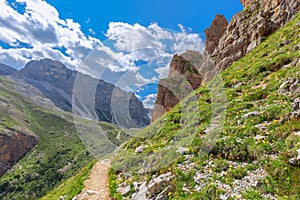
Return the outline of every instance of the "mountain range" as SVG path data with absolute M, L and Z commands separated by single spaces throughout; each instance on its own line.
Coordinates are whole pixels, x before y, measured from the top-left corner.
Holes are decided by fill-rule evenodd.
M 45 97 L 50 99 L 57 107 L 65 111 L 72 112 L 72 100 L 73 90 L 76 79 L 83 79 L 81 83 L 81 88 L 88 89 L 84 87 L 90 87 L 94 84 L 96 88 L 95 94 L 93 100 L 96 102 L 90 102 L 95 104 L 96 119 L 99 121 L 103 121 L 113 123 L 117 123 L 121 126 L 129 128 L 136 127 L 143 127 L 150 124 L 150 120 L 147 111 L 133 93 L 127 93 L 110 83 L 90 77 L 91 76 L 69 69 L 64 65 L 58 61 L 54 61 L 50 59 L 43 59 L 41 60 L 28 62 L 24 68 L 19 71 L 14 70 L 13 68 L 5 65 L 0 65 L 1 75 L 10 75 L 10 77 L 16 81 L 22 81 L 35 87 L 42 92 Z M 131 119 L 125 120 L 127 119 L 116 119 L 116 115 L 112 110 L 112 101 L 119 101 L 117 107 L 125 103 L 126 99 L 128 99 L 130 105 L 128 105 Z M 85 105 L 88 107 L 94 105 Z M 130 124 L 130 120 L 134 122 Z

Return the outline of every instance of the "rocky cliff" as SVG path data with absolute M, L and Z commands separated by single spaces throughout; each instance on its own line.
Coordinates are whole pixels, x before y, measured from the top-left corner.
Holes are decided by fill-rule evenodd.
M 15 78 L 21 79 L 39 89 L 45 96 L 53 101 L 56 106 L 63 110 L 68 111 L 72 111 L 72 99 L 74 83 L 80 79 L 81 83 L 81 88 L 75 88 L 82 95 L 90 86 L 88 85 L 96 85 L 94 102 L 84 106 L 92 108 L 95 112 L 99 121 L 112 122 L 116 122 L 120 125 L 126 127 L 142 127 L 148 125 L 150 122 L 147 111 L 136 97 L 131 94 L 127 93 L 110 83 L 100 80 L 95 79 L 90 76 L 69 69 L 60 62 L 47 59 L 36 61 L 32 61 L 26 64 L 25 68 L 15 75 Z M 124 107 L 129 106 L 129 114 L 126 115 L 126 119 L 119 114 L 112 111 L 117 110 L 120 106 Z M 112 108 L 112 103 L 114 104 L 114 108 Z
M 11 129 L 7 129 L 6 133 L 0 132 L 0 176 L 1 176 L 9 169 L 15 164 L 16 164 L 18 160 L 22 158 L 31 148 L 37 144 L 38 140 L 36 136 L 31 134 L 26 133 Z
M 30 125 L 28 119 L 27 114 L 23 106 L 23 104 L 17 101 L 15 96 L 12 95 L 7 88 L 7 84 L 4 80 L 6 79 L 1 77 L 0 82 L 0 89 L 1 93 L 0 100 L 0 176 L 1 176 L 26 154 L 31 148 L 37 144 L 38 140 L 37 136 L 29 129 Z
M 257 1 L 251 0 L 241 0 L 241 1 L 245 8 L 243 11 L 235 15 L 230 22 L 224 34 L 220 39 L 218 44 L 211 56 L 215 61 L 217 68 L 222 70 L 228 67 L 235 61 L 244 56 L 261 43 L 265 38 L 288 22 L 299 10 L 300 6 L 300 0 L 261 0 Z M 211 52 L 211 46 L 207 44 L 208 52 Z M 210 40 L 211 36 L 207 33 L 207 39 Z
M 239 59 L 243 57 L 262 42 L 266 37 L 274 32 L 285 24 L 299 11 L 300 5 L 300 0 L 262 0 L 258 1 L 250 0 L 240 0 L 245 9 L 233 17 L 229 24 L 223 15 L 217 15 L 209 27 L 205 31 L 206 36 L 205 49 L 205 57 L 197 53 L 190 51 L 181 56 L 175 55 L 171 63 L 169 77 L 160 81 L 158 87 L 158 92 L 153 114 L 152 121 L 171 109 L 186 95 L 182 89 L 178 89 L 180 79 L 179 76 L 184 77 L 191 85 L 193 89 L 198 88 L 203 81 L 209 81 L 215 74 L 219 70 L 223 70 Z M 192 66 L 192 70 L 187 70 Z
M 170 64 L 170 68 L 168 78 L 160 80 L 158 87 L 158 91 L 155 104 L 154 109 L 152 116 L 152 121 L 158 118 L 171 109 L 180 101 L 190 93 L 194 90 L 198 88 L 204 81 L 203 77 L 195 66 L 190 63 L 187 59 L 190 59 L 194 56 L 189 57 L 189 51 L 183 55 L 174 55 L 172 60 Z M 202 55 L 198 59 L 202 60 Z
M 212 54 L 217 46 L 218 46 L 220 38 L 224 35 L 224 31 L 225 32 L 228 25 L 228 22 L 224 15 L 216 15 L 209 28 L 208 27 L 205 31 L 206 36 L 205 49 L 206 54 Z

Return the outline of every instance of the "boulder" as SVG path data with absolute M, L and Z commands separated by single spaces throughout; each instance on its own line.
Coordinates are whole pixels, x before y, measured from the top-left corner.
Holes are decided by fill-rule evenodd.
M 148 199 L 155 200 L 165 200 L 168 198 L 168 194 L 172 189 L 170 185 L 170 181 L 174 178 L 174 176 L 171 172 L 167 172 L 169 173 L 163 174 L 157 177 L 153 177 L 149 182 L 147 186 L 146 182 L 142 183 L 140 187 L 138 188 L 137 192 L 132 195 L 132 200 L 150 200 Z
M 138 147 L 137 147 L 135 151 L 135 153 L 143 153 L 147 147 L 148 146 L 142 145 Z
M 258 111 L 255 111 L 248 113 L 244 115 L 240 118 L 245 119 L 246 119 L 250 117 L 259 116 L 260 113 Z
M 162 191 L 165 186 L 168 186 L 173 177 L 174 177 L 171 172 L 167 172 L 169 173 L 163 174 L 155 178 L 151 179 L 148 185 L 148 190 L 151 197 L 152 197 L 158 194 Z
M 121 187 L 117 188 L 117 190 L 116 191 L 122 195 L 127 195 L 130 191 L 131 190 L 130 186 L 125 186 L 127 187 Z

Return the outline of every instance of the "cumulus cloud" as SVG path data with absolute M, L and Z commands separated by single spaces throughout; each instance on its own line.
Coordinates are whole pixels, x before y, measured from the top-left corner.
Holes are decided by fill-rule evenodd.
M 155 70 L 158 74 L 159 75 L 159 79 L 160 79 L 164 78 L 168 76 L 169 68 L 169 66 L 165 66 L 165 67 L 156 68 Z
M 4 0 L 0 0 L 0 62 L 4 63 L 16 68 L 20 69 L 29 61 L 44 58 L 49 58 L 61 61 L 69 67 L 115 84 L 124 89 L 130 91 L 134 91 L 141 86 L 152 83 L 157 83 L 159 79 L 167 77 L 169 69 L 169 64 L 174 54 L 179 54 L 189 50 L 203 51 L 203 42 L 199 35 L 191 32 L 192 30 L 179 24 L 180 31 L 178 32 L 161 28 L 157 23 L 153 23 L 147 26 L 143 26 L 139 24 L 130 24 L 123 22 L 110 22 L 109 27 L 104 35 L 108 38 L 104 41 L 88 35 L 95 35 L 94 30 L 90 28 L 87 33 L 82 32 L 80 24 L 73 21 L 73 19 L 61 19 L 57 10 L 45 1 L 41 0 L 16 0 L 14 4 L 9 3 Z M 155 95 L 149 95 L 144 102 L 148 107 L 155 101 Z M 89 19 L 85 22 L 89 24 Z
M 179 25 L 181 32 L 178 32 L 161 28 L 157 23 L 150 24 L 147 28 L 138 24 L 131 25 L 127 23 L 119 22 L 110 22 L 108 32 L 104 35 L 110 40 L 115 41 L 114 46 L 117 50 L 121 51 L 130 52 L 140 49 L 150 48 L 167 50 L 171 53 L 182 53 L 187 50 L 192 50 L 203 51 L 203 42 L 199 35 L 194 33 L 190 33 L 191 30 L 187 30 L 183 25 Z
M 153 108 L 153 106 L 155 103 L 156 98 L 156 94 L 151 94 L 147 96 L 146 97 L 144 101 L 143 102 L 144 107 L 145 105 L 145 108 Z
M 4 62 L 14 67 L 19 68 L 23 67 L 25 63 L 32 59 L 39 59 L 47 57 L 59 60 L 66 64 L 72 68 L 78 69 L 82 59 L 93 49 L 101 44 L 100 40 L 85 35 L 81 30 L 80 24 L 76 23 L 71 19 L 64 20 L 60 19 L 58 11 L 52 6 L 45 1 L 37 0 L 17 0 L 15 4 L 20 4 L 24 5 L 24 12 L 20 12 L 6 1 L 0 0 L 0 32 L 1 30 L 0 41 L 12 47 L 5 49 L 1 48 L 1 53 L 0 62 Z M 64 52 L 60 51 L 63 48 L 67 50 Z M 23 47 L 25 43 L 27 48 Z M 18 45 L 22 42 L 22 46 Z
M 107 31 L 105 34 L 107 40 L 103 42 L 104 46 L 100 47 L 89 56 L 85 61 L 92 63 L 92 60 L 98 60 L 98 64 L 96 68 L 97 72 L 97 77 L 112 83 L 128 91 L 134 91 L 144 85 L 153 83 L 157 84 L 160 79 L 168 76 L 170 62 L 174 54 L 180 54 L 188 50 L 203 51 L 203 42 L 199 35 L 191 32 L 189 28 L 179 25 L 181 31 L 179 32 L 174 31 L 161 28 L 156 22 L 146 27 L 139 24 L 130 24 L 122 22 L 111 22 Z M 153 107 L 155 100 L 155 95 L 152 95 L 140 98 L 147 107 Z M 106 75 L 111 74 L 111 72 L 118 74 L 120 78 L 116 79 Z M 95 65 L 91 64 L 91 71 L 95 71 Z

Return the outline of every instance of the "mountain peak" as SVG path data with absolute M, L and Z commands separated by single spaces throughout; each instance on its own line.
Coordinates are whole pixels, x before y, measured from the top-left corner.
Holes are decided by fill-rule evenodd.
M 95 96 L 90 98 L 94 98 L 96 117 L 100 121 L 111 122 L 120 122 L 119 126 L 130 127 L 144 127 L 150 123 L 147 110 L 144 108 L 142 103 L 138 100 L 134 94 L 129 94 L 110 83 L 89 76 L 68 68 L 63 64 L 61 62 L 49 59 L 42 59 L 28 62 L 24 68 L 16 75 L 18 78 L 23 80 L 27 83 L 32 85 L 39 89 L 47 98 L 51 99 L 56 106 L 65 111 L 71 111 L 73 107 L 72 102 L 73 89 L 79 85 L 74 86 L 76 79 L 79 78 L 82 82 L 79 89 L 83 94 L 85 89 L 95 87 Z M 133 122 L 133 124 L 129 124 L 130 119 L 124 119 L 115 114 L 112 109 L 112 103 L 116 103 L 116 106 L 124 106 L 127 102 L 124 100 L 130 98 L 129 107 L 129 112 Z M 85 105 L 89 107 L 94 105 Z
M 58 61 L 46 58 L 44 59 L 38 60 L 34 60 L 27 63 L 23 69 L 19 72 L 21 75 L 26 76 L 30 78 L 40 79 L 44 76 L 65 76 L 68 71 L 71 72 L 73 71 L 69 69 L 65 66 L 65 65 Z

